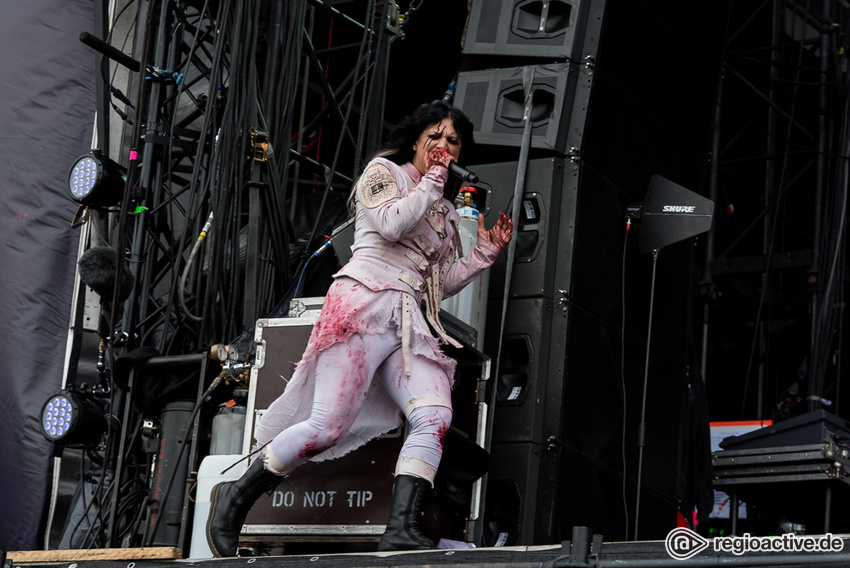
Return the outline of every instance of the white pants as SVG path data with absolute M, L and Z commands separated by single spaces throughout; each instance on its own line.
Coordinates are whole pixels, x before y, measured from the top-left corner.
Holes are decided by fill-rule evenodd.
M 450 426 L 452 416 L 450 379 L 438 364 L 422 356 L 410 354 L 411 376 L 405 376 L 399 332 L 392 326 L 385 333 L 374 335 L 353 335 L 344 343 L 335 344 L 317 355 L 314 380 L 315 388 L 312 410 L 309 418 L 286 429 L 274 437 L 266 454 L 267 467 L 272 471 L 280 472 L 298 465 L 335 445 L 351 426 L 358 414 L 374 377 L 380 380 L 389 395 L 407 417 L 411 429 L 400 452 L 395 474 L 415 475 L 433 482 L 441 457 L 444 438 Z

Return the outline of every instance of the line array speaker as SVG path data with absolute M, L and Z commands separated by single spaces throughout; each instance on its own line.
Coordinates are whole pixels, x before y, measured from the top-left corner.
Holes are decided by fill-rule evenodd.
M 531 110 L 532 132 L 531 147 L 563 151 L 566 133 L 562 127 L 569 112 L 571 68 L 569 62 L 541 65 L 468 71 L 459 73 L 455 98 L 455 104 L 464 110 L 475 126 L 474 136 L 478 143 L 498 145 L 519 146 L 523 137 L 525 100 L 524 73 L 531 78 L 532 104 Z
M 520 217 L 515 230 L 516 245 L 513 272 L 509 294 L 510 298 L 553 296 L 554 267 L 556 263 L 554 257 L 559 249 L 563 250 L 565 243 L 570 237 L 570 228 L 562 225 L 561 204 L 566 163 L 562 157 L 531 159 L 527 165 L 524 190 L 519 210 Z M 504 211 L 511 214 L 518 167 L 518 161 L 470 166 L 484 183 L 490 186 L 489 211 Z M 503 298 L 506 273 L 506 256 L 501 254 L 491 269 L 491 284 L 488 298 L 492 300 Z
M 580 0 L 514 0 L 500 3 L 495 7 L 491 1 L 477 0 L 471 3 L 469 30 L 464 47 L 464 54 L 474 54 L 566 58 L 571 57 L 579 16 Z
M 560 397 L 560 385 L 547 379 L 547 363 L 550 359 L 552 316 L 551 301 L 541 298 L 514 299 L 509 302 L 504 333 L 501 339 L 501 355 L 498 375 L 491 385 L 496 391 L 492 442 L 539 442 L 543 439 L 544 427 L 543 423 L 545 402 L 549 389 L 554 389 L 553 395 Z M 495 352 L 499 323 L 498 318 L 489 318 L 486 337 L 488 341 L 487 348 L 488 352 Z M 491 303 L 491 311 L 498 307 L 499 303 Z
M 645 338 L 630 328 L 644 323 L 640 308 L 629 310 L 624 347 L 621 343 L 623 328 L 575 302 L 564 311 L 541 299 L 510 299 L 501 362 L 494 384 L 496 389 L 487 508 L 492 504 L 498 508 L 486 511 L 484 526 L 489 546 L 498 541 L 515 544 L 554 542 L 569 538 L 572 526 L 591 526 L 594 531 L 616 539 L 629 539 L 627 514 L 633 524 L 639 444 L 637 426 L 641 418 Z M 682 408 L 689 370 L 678 355 L 686 350 L 669 338 L 666 330 L 650 353 L 646 421 L 646 443 L 642 476 L 641 533 L 645 538 L 662 538 L 675 525 L 680 474 Z M 682 318 L 664 317 L 662 325 L 673 329 L 684 345 Z M 668 299 L 681 311 L 686 311 L 684 294 Z M 510 497 L 516 486 L 524 491 L 518 500 Z M 489 495 L 494 485 L 502 488 L 497 495 Z
M 537 525 L 536 515 L 543 510 L 551 510 L 551 506 L 547 503 L 539 501 L 541 459 L 552 459 L 539 444 L 527 443 L 493 443 L 491 447 L 491 468 L 488 474 L 488 488 L 485 506 L 483 545 L 489 547 L 512 546 L 535 541 L 534 532 Z
M 495 4 L 473 0 L 466 52 L 468 65 L 458 76 L 455 104 L 472 117 L 481 157 L 470 166 L 491 189 L 489 209 L 510 211 L 519 166 L 510 151 L 519 153 L 524 127 L 524 81 L 533 76 L 532 137 L 516 231 L 516 252 L 509 292 L 504 298 L 505 255 L 491 269 L 485 353 L 500 361 L 491 387 L 494 395 L 492 459 L 485 513 L 485 541 L 487 545 L 555 543 L 570 538 L 572 526 L 584 525 L 612 539 L 631 538 L 626 528 L 634 526 L 637 461 L 653 259 L 636 253 L 625 224 L 625 207 L 643 199 L 653 173 L 699 192 L 707 167 L 706 148 L 714 103 L 716 68 L 722 41 L 723 3 L 687 5 L 671 0 L 647 4 L 625 0 L 581 0 L 574 3 L 508 1 Z M 639 538 L 662 539 L 675 526 L 682 442 L 679 435 L 688 376 L 687 357 L 694 242 L 684 241 L 664 248 L 658 258 L 648 380 L 646 434 Z M 499 54 L 505 67 L 481 68 Z M 503 336 L 499 332 L 503 302 L 507 311 Z

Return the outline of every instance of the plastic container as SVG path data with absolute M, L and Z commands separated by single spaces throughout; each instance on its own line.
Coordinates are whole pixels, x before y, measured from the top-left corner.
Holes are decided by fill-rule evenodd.
M 469 284 L 460 292 L 442 301 L 441 308 L 453 315 L 465 323 L 476 329 L 478 339 L 476 348 L 482 351 L 485 331 L 490 269 L 488 268 L 480 274 L 478 278 Z M 479 213 L 474 204 L 473 198 L 474 188 L 463 187 L 456 202 L 460 201 L 457 211 L 460 217 L 459 224 L 460 240 L 464 255 L 468 255 L 477 242 L 478 219 Z
M 209 558 L 213 557 L 206 540 L 205 529 L 210 506 L 210 495 L 214 486 L 222 481 L 231 481 L 239 478 L 248 465 L 248 459 L 238 463 L 244 456 L 237 454 L 235 455 L 209 455 L 203 459 L 199 468 L 192 534 L 190 546 L 190 558 Z
M 235 389 L 232 400 L 219 406 L 218 412 L 212 419 L 210 448 L 209 455 L 217 455 L 237 454 L 242 451 L 247 405 L 247 389 Z

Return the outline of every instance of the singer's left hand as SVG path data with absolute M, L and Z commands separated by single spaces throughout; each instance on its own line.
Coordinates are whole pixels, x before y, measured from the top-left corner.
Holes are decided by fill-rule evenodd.
M 481 214 L 478 215 L 478 238 L 486 240 L 502 249 L 509 243 L 513 235 L 513 222 L 511 218 L 504 213 L 500 211 L 497 223 L 489 230 L 485 230 L 484 225 L 484 216 Z

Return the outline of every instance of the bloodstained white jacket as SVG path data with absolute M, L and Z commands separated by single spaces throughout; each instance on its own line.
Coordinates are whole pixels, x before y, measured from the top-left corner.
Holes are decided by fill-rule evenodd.
M 458 226 L 459 216 L 452 205 L 442 194 L 448 171 L 445 167 L 434 166 L 423 176 L 410 162 L 400 166 L 384 158 L 375 158 L 366 168 L 367 173 L 373 165 L 386 166 L 399 189 L 375 199 L 370 198 L 367 176 L 361 176 L 356 189 L 356 217 L 352 259 L 334 276 L 348 276 L 375 290 L 394 289 L 414 294 L 415 303 L 425 300 L 427 318 L 443 342 L 454 343 L 445 333 L 437 317 L 442 299 L 456 294 L 493 263 L 501 249 L 487 240 L 480 240 L 467 255 L 456 260 L 456 252 L 460 251 Z

